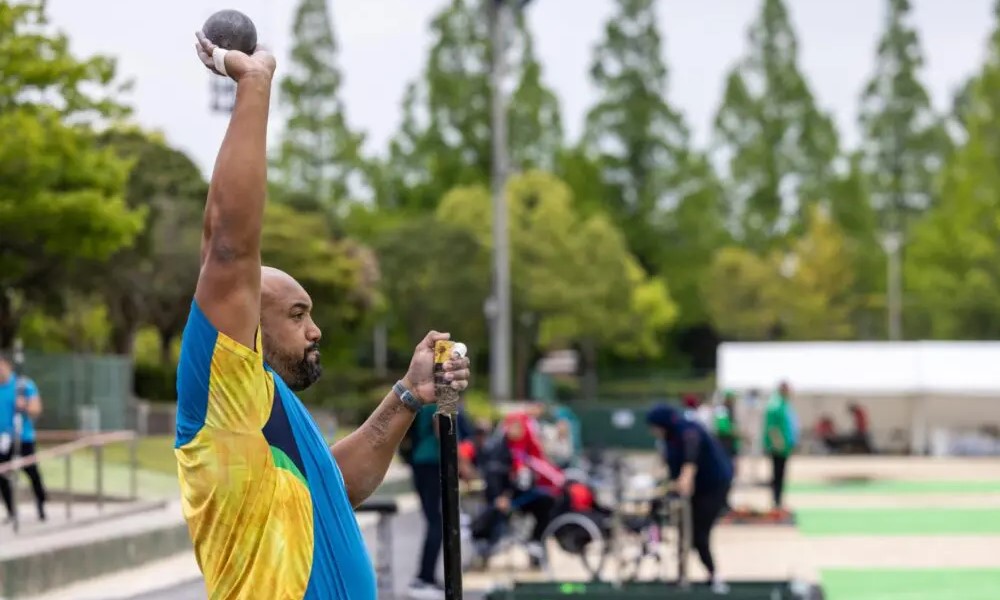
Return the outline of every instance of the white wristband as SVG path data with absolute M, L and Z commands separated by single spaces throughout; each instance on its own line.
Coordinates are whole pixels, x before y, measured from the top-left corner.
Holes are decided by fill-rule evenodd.
M 218 72 L 224 76 L 229 76 L 225 65 L 225 57 L 228 51 L 219 47 L 215 47 L 212 56 L 215 68 Z

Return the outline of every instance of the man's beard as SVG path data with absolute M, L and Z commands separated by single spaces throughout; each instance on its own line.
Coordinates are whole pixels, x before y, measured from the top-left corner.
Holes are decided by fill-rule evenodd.
M 322 367 L 318 358 L 314 361 L 310 357 L 311 352 L 319 350 L 318 344 L 312 344 L 300 355 L 273 350 L 274 345 L 264 340 L 264 355 L 267 363 L 282 379 L 291 390 L 298 392 L 305 390 L 318 380 L 322 373 Z

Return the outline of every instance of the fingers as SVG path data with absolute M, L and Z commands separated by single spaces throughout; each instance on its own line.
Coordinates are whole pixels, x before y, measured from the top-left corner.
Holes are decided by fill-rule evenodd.
M 451 372 L 458 371 L 469 368 L 470 362 L 468 358 L 463 358 L 459 359 L 455 358 L 446 362 L 443 367 L 445 372 Z
M 444 380 L 449 382 L 454 381 L 459 381 L 468 380 L 470 373 L 469 369 L 463 369 L 450 372 L 444 373 Z
M 205 37 L 203 33 L 199 31 L 196 34 L 197 41 L 195 45 L 196 52 L 200 60 L 204 66 L 217 75 L 221 75 L 215 67 L 214 63 L 213 54 L 215 49 L 215 45 Z
M 419 347 L 427 347 L 433 349 L 436 342 L 450 339 L 450 333 L 440 333 L 436 331 L 430 331 L 419 345 Z
M 195 34 L 198 41 L 198 44 L 204 51 L 208 56 L 211 56 L 215 49 L 215 44 L 210 41 L 205 35 L 202 31 L 196 31 Z

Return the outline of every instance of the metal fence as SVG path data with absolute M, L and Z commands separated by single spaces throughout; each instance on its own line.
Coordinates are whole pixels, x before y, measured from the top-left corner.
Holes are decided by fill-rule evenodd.
M 121 356 L 71 354 L 47 354 L 25 351 L 24 375 L 33 379 L 38 385 L 45 409 L 37 424 L 40 429 L 82 429 L 96 431 L 120 430 L 129 428 L 128 408 L 133 388 L 133 365 L 131 357 Z

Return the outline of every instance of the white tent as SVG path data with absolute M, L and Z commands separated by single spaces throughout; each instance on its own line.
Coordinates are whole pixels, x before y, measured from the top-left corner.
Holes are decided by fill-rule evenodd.
M 717 383 L 720 389 L 730 389 L 740 392 L 756 390 L 768 395 L 782 380 L 789 383 L 804 422 L 812 423 L 822 415 L 842 416 L 848 401 L 864 405 L 871 415 L 874 433 L 890 438 L 902 431 L 910 441 L 910 447 L 919 452 L 929 448 L 932 437 L 953 432 L 972 432 L 986 425 L 1000 425 L 1000 342 L 917 342 L 723 343 L 717 351 Z
M 720 388 L 771 390 L 781 380 L 789 380 L 799 392 L 813 394 L 915 395 L 936 394 L 971 396 L 1000 396 L 1000 342 L 809 342 L 805 343 L 724 343 L 719 347 L 717 376 Z

